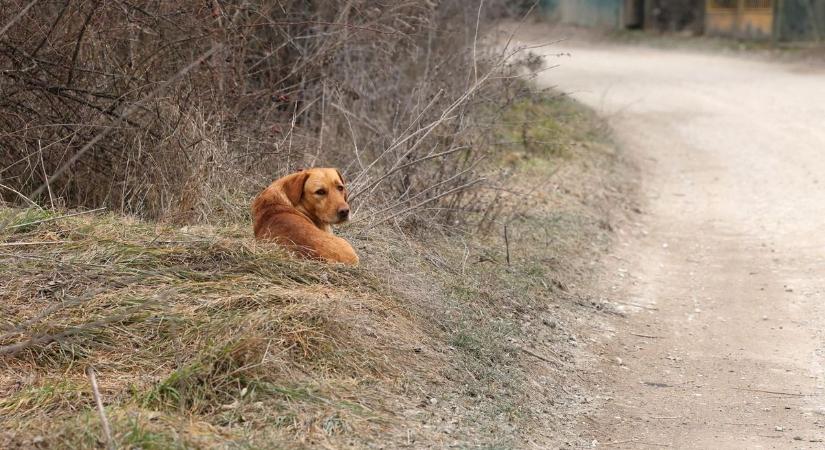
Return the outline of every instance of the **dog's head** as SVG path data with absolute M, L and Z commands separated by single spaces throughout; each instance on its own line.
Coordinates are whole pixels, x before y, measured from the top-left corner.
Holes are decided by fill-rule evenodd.
M 339 224 L 349 219 L 350 210 L 347 200 L 348 194 L 343 177 L 337 169 L 331 168 L 312 168 L 295 173 L 283 178 L 283 192 L 295 208 L 306 214 L 317 224 Z

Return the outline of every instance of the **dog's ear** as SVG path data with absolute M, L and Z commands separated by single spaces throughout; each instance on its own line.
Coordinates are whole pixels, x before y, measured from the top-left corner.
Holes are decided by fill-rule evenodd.
M 309 172 L 304 171 L 287 176 L 284 182 L 284 192 L 291 203 L 295 206 L 299 204 L 303 196 L 304 186 L 309 176 Z
M 348 191 L 346 188 L 346 183 L 341 173 L 338 169 L 335 169 L 337 173 L 342 184 L 345 188 L 344 194 L 345 198 L 345 201 L 349 200 L 348 199 Z

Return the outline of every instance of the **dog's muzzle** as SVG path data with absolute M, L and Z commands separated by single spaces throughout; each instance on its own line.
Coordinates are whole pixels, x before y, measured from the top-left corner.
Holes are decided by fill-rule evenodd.
M 338 210 L 338 218 L 340 222 L 342 222 L 348 220 L 350 212 L 350 208 L 343 208 Z

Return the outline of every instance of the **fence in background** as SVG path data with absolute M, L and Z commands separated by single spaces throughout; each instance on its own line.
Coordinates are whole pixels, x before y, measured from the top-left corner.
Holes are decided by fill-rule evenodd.
M 643 27 L 647 29 L 662 31 L 689 31 L 693 33 L 726 36 L 748 39 L 771 39 L 779 41 L 825 41 L 825 0 L 540 0 L 540 5 L 551 19 L 562 23 L 582 26 L 617 29 Z
M 774 13 L 775 7 L 774 0 L 707 0 L 705 18 L 705 33 L 711 35 L 720 35 L 756 39 L 766 39 L 772 37 L 774 28 Z

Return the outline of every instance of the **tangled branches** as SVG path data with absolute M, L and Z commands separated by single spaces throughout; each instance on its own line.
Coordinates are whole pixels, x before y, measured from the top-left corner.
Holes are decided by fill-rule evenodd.
M 43 1 L 10 0 L 0 13 L 0 26 L 9 27 L 0 37 L 0 169 L 0 200 L 17 201 L 21 195 L 43 204 L 61 202 L 66 206 L 107 207 L 127 213 L 181 222 L 245 215 L 246 200 L 270 180 L 298 167 L 317 165 L 340 166 L 351 182 L 370 224 L 402 219 L 418 208 L 433 207 L 432 217 L 451 221 L 473 199 L 472 188 L 483 177 L 480 164 L 488 150 L 481 115 L 492 114 L 520 85 L 512 81 L 505 56 L 479 44 L 479 27 L 502 7 L 454 0 L 422 0 L 238 1 Z

